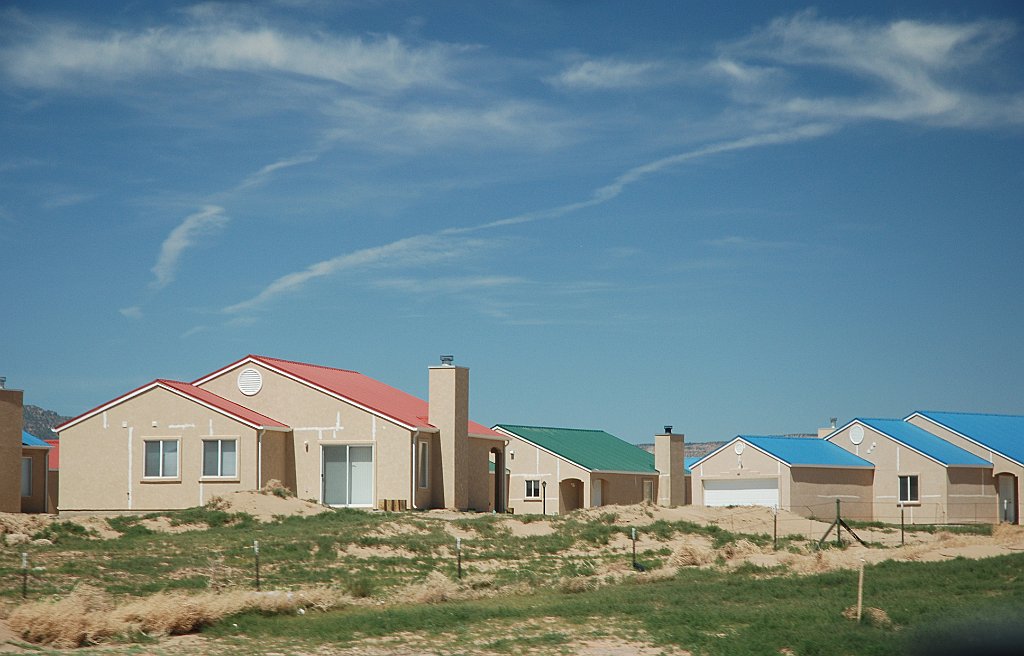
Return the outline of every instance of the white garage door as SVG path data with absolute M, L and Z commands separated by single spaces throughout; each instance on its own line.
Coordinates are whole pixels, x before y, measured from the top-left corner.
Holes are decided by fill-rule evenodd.
M 704 506 L 729 506 L 758 505 L 771 507 L 778 506 L 779 499 L 778 490 L 778 479 L 729 479 L 725 480 L 704 480 Z

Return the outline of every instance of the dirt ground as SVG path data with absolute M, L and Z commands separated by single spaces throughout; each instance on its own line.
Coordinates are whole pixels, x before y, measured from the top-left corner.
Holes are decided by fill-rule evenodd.
M 620 527 L 637 527 L 637 552 L 671 550 L 664 568 L 646 573 L 633 572 L 626 556 L 633 547 L 628 535 L 614 533 L 607 545 L 578 545 L 565 555 L 592 558 L 598 564 L 595 576 L 605 580 L 620 580 L 635 576 L 669 576 L 679 567 L 737 567 L 747 563 L 763 567 L 784 566 L 780 571 L 799 574 L 854 568 L 887 560 L 908 561 L 936 561 L 962 557 L 976 559 L 1024 551 L 1024 526 L 996 526 L 991 536 L 961 535 L 948 532 L 906 532 L 903 547 L 899 529 L 857 529 L 857 535 L 872 547 L 854 543 L 845 549 L 809 550 L 806 545 L 823 537 L 831 524 L 761 507 L 721 508 L 687 507 L 667 508 L 639 505 L 635 506 L 607 506 L 578 512 L 584 518 L 605 521 Z M 775 550 L 742 539 L 717 551 L 706 536 L 677 533 L 663 541 L 643 529 L 659 520 L 715 525 L 734 533 L 777 535 L 794 548 Z M 265 522 L 286 514 L 312 515 L 330 509 L 305 501 L 248 491 L 225 496 L 221 508 L 249 513 Z M 594 656 L 614 656 L 621 654 L 682 653 L 647 646 L 642 636 L 578 634 L 566 635 L 567 644 L 558 652 Z M 408 654 L 445 653 L 443 644 L 417 636 L 393 636 L 344 649 L 318 649 L 316 655 L 404 656 Z M 471 541 L 477 534 L 452 520 L 481 519 L 491 515 L 430 511 L 396 517 L 395 524 L 377 530 L 392 534 L 422 531 L 410 521 L 441 521 L 449 535 Z M 6 544 L 18 544 L 56 519 L 48 516 L 0 514 L 0 536 Z M 223 645 L 213 644 L 201 635 L 169 638 L 134 653 L 169 654 L 221 653 Z M 534 536 L 552 533 L 560 520 L 509 517 L 501 522 L 515 536 Z M 0 653 L 24 653 L 38 649 L 19 644 L 4 621 L 0 619 Z M 79 517 L 71 519 L 108 538 L 117 536 L 100 517 Z M 349 558 L 366 558 L 387 555 L 369 547 L 350 547 L 345 554 Z M 146 520 L 152 530 L 175 531 L 196 529 L 201 527 L 172 527 L 166 519 Z M 75 650 L 80 654 L 125 653 L 126 647 L 111 646 Z M 495 568 L 482 560 L 474 564 L 482 577 Z M 495 636 L 486 635 L 479 639 L 493 641 Z M 537 632 L 546 630 L 538 619 Z M 844 541 L 850 543 L 850 536 L 844 532 Z M 296 653 L 286 647 L 283 653 Z

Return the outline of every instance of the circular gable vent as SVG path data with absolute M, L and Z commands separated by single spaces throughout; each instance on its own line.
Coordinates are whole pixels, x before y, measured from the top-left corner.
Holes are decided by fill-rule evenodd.
M 863 427 L 859 425 L 855 425 L 850 428 L 849 434 L 849 438 L 852 444 L 856 445 L 860 445 L 863 441 L 865 435 Z
M 258 393 L 262 387 L 262 376 L 258 370 L 251 368 L 247 368 L 239 373 L 237 384 L 240 392 L 247 396 L 252 396 Z

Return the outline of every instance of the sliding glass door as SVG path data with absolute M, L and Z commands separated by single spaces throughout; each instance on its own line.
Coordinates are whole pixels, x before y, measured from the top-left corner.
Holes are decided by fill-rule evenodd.
M 373 446 L 332 445 L 322 447 L 322 495 L 324 504 L 332 506 L 373 506 Z

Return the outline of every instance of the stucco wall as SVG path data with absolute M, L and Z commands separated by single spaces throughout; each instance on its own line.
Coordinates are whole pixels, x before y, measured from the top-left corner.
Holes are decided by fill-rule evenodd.
M 257 488 L 256 431 L 228 417 L 161 388 L 155 388 L 142 393 L 61 432 L 60 510 L 70 512 L 89 510 L 129 510 L 136 511 L 186 508 L 201 505 L 214 496 L 233 491 Z M 217 480 L 202 477 L 202 440 L 212 438 L 237 439 L 237 477 Z M 179 476 L 173 479 L 147 479 L 144 475 L 144 441 L 162 439 L 179 439 Z
M 947 471 L 948 488 L 947 501 L 947 521 L 951 523 L 998 523 L 997 485 L 991 469 L 976 467 L 949 467 Z
M 818 518 L 829 521 L 835 518 L 835 502 L 838 497 L 841 503 L 840 511 L 844 519 L 871 521 L 873 511 L 872 494 L 873 471 L 869 469 L 859 469 L 812 467 L 791 467 L 790 472 L 791 479 L 790 498 L 790 510 L 805 517 Z
M 899 476 L 918 476 L 919 501 L 905 503 L 905 523 L 943 523 L 948 521 L 947 502 L 947 472 L 944 466 L 891 439 L 867 425 L 863 425 L 864 437 L 860 445 L 854 445 L 849 438 L 850 427 L 844 428 L 829 439 L 834 444 L 871 462 L 875 465 L 872 495 L 874 520 L 890 523 L 898 523 L 902 520 L 899 498 Z
M 276 480 L 295 493 L 295 482 L 293 461 L 294 455 L 291 451 L 291 438 L 290 433 L 266 430 L 262 436 L 261 451 L 262 458 L 260 487 L 265 486 L 269 481 Z
M 923 417 L 916 416 L 909 418 L 909 422 L 940 437 L 945 440 L 993 463 L 993 478 L 1002 473 L 1009 473 L 1016 477 L 1018 509 L 1016 515 L 1019 519 L 1024 508 L 1024 500 L 1021 493 L 1021 481 L 1024 477 L 1024 467 L 988 449 L 962 437 L 956 433 L 941 426 Z M 999 513 L 997 497 L 993 501 Z
M 321 445 L 374 445 L 374 507 L 383 499 L 409 499 L 411 495 L 411 431 L 395 423 L 254 363 L 246 362 L 202 383 L 201 387 L 288 425 L 293 428 L 293 449 L 295 468 L 296 494 L 303 499 L 321 500 Z M 238 389 L 237 379 L 240 370 L 252 367 L 261 373 L 263 381 L 261 391 L 248 397 Z
M 21 513 L 46 513 L 46 492 L 48 467 L 47 450 L 23 448 L 21 452 L 21 457 L 27 457 L 32 459 L 31 472 L 31 495 L 27 497 L 20 497 L 21 507 Z
M 492 502 L 493 492 L 491 488 L 493 484 L 493 477 L 489 475 L 490 451 L 492 447 L 501 448 L 502 442 L 469 437 L 469 456 L 466 463 L 468 469 L 465 473 L 468 481 L 468 499 L 469 509 L 479 511 L 489 511 L 493 510 Z
M 590 474 L 585 470 L 538 448 L 531 443 L 514 436 L 509 436 L 509 443 L 506 447 L 506 467 L 510 473 L 508 479 L 509 488 L 508 495 L 509 510 L 519 514 L 540 514 L 543 508 L 549 514 L 558 514 L 560 507 L 559 480 L 577 479 L 582 482 L 584 489 L 584 507 L 590 504 Z M 525 480 L 538 480 L 546 483 L 546 504 L 540 499 L 525 499 Z
M 658 499 L 659 485 L 659 477 L 658 473 L 644 474 L 610 473 L 595 472 L 591 474 L 591 493 L 590 506 L 594 506 L 593 491 L 593 481 L 597 479 L 603 480 L 601 505 L 630 505 L 644 502 L 643 489 L 643 481 L 651 481 L 653 496 L 651 503 L 656 503 Z
M 20 475 L 21 435 L 23 427 L 23 394 L 22 390 L 0 389 L 0 512 L 15 513 L 20 512 L 21 507 L 20 486 Z
M 742 454 L 737 456 L 731 444 L 701 462 L 691 473 L 692 501 L 694 505 L 704 505 L 704 496 L 703 481 L 707 479 L 777 479 L 779 488 L 779 503 L 782 508 L 790 510 L 790 479 L 787 468 L 777 459 L 747 445 Z

